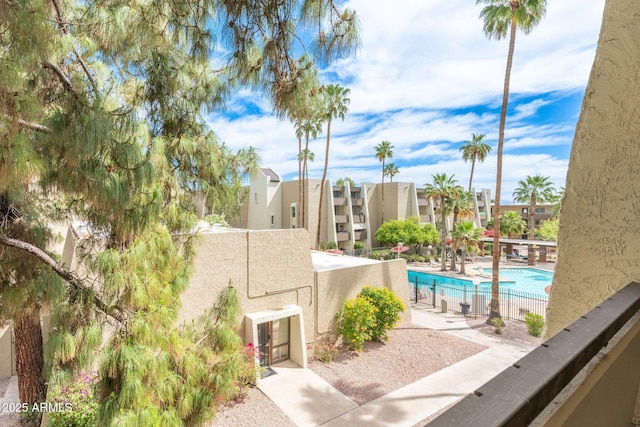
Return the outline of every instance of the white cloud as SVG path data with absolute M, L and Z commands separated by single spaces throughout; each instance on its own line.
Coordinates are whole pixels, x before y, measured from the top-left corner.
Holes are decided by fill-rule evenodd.
M 328 71 L 335 74 L 351 89 L 350 110 L 344 121 L 333 121 L 328 176 L 334 180 L 347 175 L 358 182 L 379 182 L 381 164 L 375 159 L 373 147 L 384 139 L 395 145 L 393 160 L 401 171 L 395 180 L 412 181 L 419 185 L 429 182 L 433 173 L 454 173 L 463 187 L 468 185 L 470 165 L 460 159 L 459 145 L 473 133 L 484 133 L 489 144 L 496 145 L 508 40 L 489 40 L 484 36 L 479 15 L 481 6 L 467 0 L 397 0 L 393 2 L 364 0 L 351 0 L 348 5 L 357 11 L 361 21 L 363 46 L 357 57 L 335 63 Z M 590 73 L 601 22 L 604 0 L 563 0 L 548 2 L 547 16 L 529 36 L 518 32 L 511 81 L 510 115 L 507 122 L 503 174 L 503 199 L 509 200 L 518 180 L 539 173 L 549 177 L 559 187 L 564 184 L 568 162 L 567 146 L 571 144 L 574 122 L 562 121 L 539 123 L 539 112 L 568 94 L 582 93 Z M 246 107 L 248 101 L 266 110 L 269 104 L 258 95 L 245 91 L 229 102 L 229 108 L 239 119 L 231 120 L 224 114 L 211 114 L 209 125 L 231 148 L 255 147 L 261 156 L 263 166 L 271 167 L 288 180 L 297 176 L 297 143 L 292 125 L 268 115 L 257 115 Z M 495 189 L 495 152 L 484 163 L 476 165 L 474 187 Z M 324 160 L 325 134 L 309 145 L 317 158 L 310 166 L 310 176 L 321 177 Z M 556 158 L 557 146 L 565 147 L 562 158 Z M 579 111 L 571 111 L 563 115 L 575 119 Z

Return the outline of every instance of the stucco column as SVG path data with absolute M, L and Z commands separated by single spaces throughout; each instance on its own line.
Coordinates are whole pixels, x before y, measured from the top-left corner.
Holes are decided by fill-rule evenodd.
M 640 48 L 640 3 L 636 0 L 607 0 L 600 37 L 572 148 L 561 214 L 558 241 L 558 259 L 547 314 L 547 339 L 631 281 L 640 279 Z

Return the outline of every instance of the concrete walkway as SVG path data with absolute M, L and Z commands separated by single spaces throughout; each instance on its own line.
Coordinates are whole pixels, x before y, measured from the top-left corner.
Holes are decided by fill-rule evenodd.
M 10 382 L 6 391 L 4 397 L 0 397 L 0 408 L 5 407 L 9 404 L 20 404 L 19 394 L 18 381 L 18 376 L 11 376 Z
M 433 309 L 416 307 L 412 309 L 412 322 L 487 346 L 488 349 L 393 392 L 360 406 L 354 403 L 309 369 L 305 369 L 289 364 L 272 367 L 278 374 L 261 380 L 257 386 L 299 426 L 347 427 L 358 426 L 404 426 L 411 427 L 449 405 L 472 393 L 483 384 L 531 351 L 534 347 L 480 333 L 468 327 L 464 318 L 448 313 L 441 313 Z

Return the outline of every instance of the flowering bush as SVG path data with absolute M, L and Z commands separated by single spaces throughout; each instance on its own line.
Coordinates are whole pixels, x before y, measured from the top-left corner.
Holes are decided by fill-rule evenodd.
M 400 318 L 400 312 L 404 311 L 405 307 L 401 300 L 391 291 L 386 288 L 376 288 L 365 286 L 358 296 L 365 299 L 376 309 L 374 313 L 376 322 L 369 330 L 372 340 L 377 341 L 385 341 L 387 338 L 387 333 L 396 325 Z
M 89 427 L 95 425 L 95 417 L 98 406 L 98 403 L 93 392 L 93 387 L 97 378 L 97 374 L 93 372 L 91 373 L 82 373 L 75 378 L 74 382 L 69 385 L 59 388 L 55 387 L 51 387 L 48 393 L 48 403 L 54 405 L 59 410 L 53 411 L 48 414 L 49 426 L 56 427 Z
M 325 342 L 318 342 L 314 344 L 313 353 L 314 359 L 323 362 L 328 363 L 332 362 L 334 357 L 338 350 L 334 344 Z
M 260 360 L 260 354 L 259 349 L 255 347 L 252 343 L 249 343 L 244 346 L 243 356 L 244 354 L 244 363 L 240 371 L 238 378 L 238 394 L 235 398 L 242 398 L 246 395 L 247 387 L 255 385 L 256 380 L 262 369 L 259 362 Z
M 375 327 L 376 318 L 375 313 L 376 308 L 365 299 L 360 296 L 355 299 L 349 300 L 344 303 L 340 317 L 338 331 L 343 337 L 345 344 L 352 350 L 362 351 L 363 347 L 365 341 L 371 339 L 370 330 Z

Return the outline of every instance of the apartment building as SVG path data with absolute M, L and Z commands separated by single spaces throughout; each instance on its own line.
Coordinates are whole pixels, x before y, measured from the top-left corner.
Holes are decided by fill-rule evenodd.
M 389 182 L 384 184 L 384 199 L 381 184 L 369 183 L 353 186 L 347 181 L 339 186 L 326 179 L 323 193 L 322 214 L 320 229 L 320 243 L 336 242 L 338 248 L 351 253 L 356 242 L 362 242 L 367 250 L 381 245 L 374 240 L 375 232 L 384 221 L 392 219 L 402 220 L 412 217 L 419 217 L 421 223 L 429 223 L 435 226 L 438 221 L 436 214 L 437 201 L 427 198 L 423 187 L 417 187 L 414 183 L 402 182 Z M 305 228 L 309 231 L 310 247 L 315 247 L 318 228 L 318 215 L 321 179 L 310 179 L 305 181 L 301 196 L 305 201 L 299 206 L 298 180 L 285 181 L 271 168 L 262 168 L 252 177 L 243 211 L 239 218 L 231 221 L 233 226 L 240 228 L 256 229 Z M 477 227 L 484 227 L 489 219 L 490 199 L 490 191 L 484 189 L 474 193 L 474 219 Z M 452 219 L 449 215 L 447 226 L 450 230 Z

